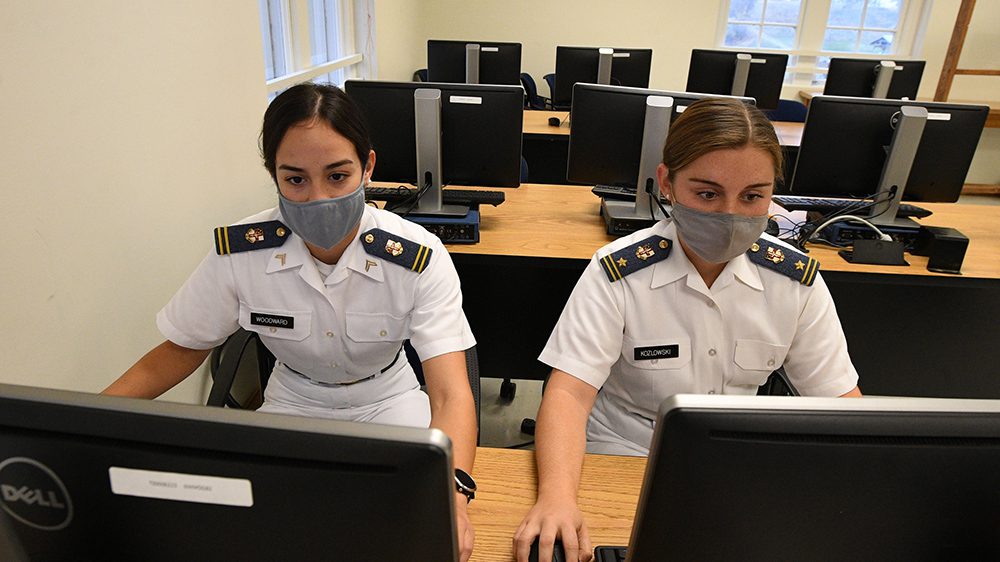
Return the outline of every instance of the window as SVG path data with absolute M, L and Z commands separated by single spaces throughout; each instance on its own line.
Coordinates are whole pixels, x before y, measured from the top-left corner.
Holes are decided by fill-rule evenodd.
M 261 17 L 261 29 L 265 60 L 265 76 L 268 91 L 271 96 L 293 84 L 309 80 L 334 83 L 340 85 L 348 78 L 369 76 L 374 68 L 372 62 L 373 46 L 368 43 L 360 44 L 355 40 L 355 13 L 363 15 L 364 36 L 369 37 L 370 14 L 374 12 L 372 0 L 258 0 Z
M 831 56 L 880 59 L 889 54 L 902 58 L 910 57 L 918 43 L 929 12 L 930 3 L 923 0 L 723 0 L 724 22 L 720 22 L 719 42 L 721 48 L 733 49 L 748 48 L 786 52 L 790 55 L 786 86 L 820 89 L 825 79 Z
M 731 0 L 730 5 L 724 46 L 788 50 L 795 48 L 800 17 L 802 0 Z
M 901 20 L 901 0 L 832 0 L 823 45 L 823 51 L 831 51 L 857 53 L 893 53 L 893 45 Z

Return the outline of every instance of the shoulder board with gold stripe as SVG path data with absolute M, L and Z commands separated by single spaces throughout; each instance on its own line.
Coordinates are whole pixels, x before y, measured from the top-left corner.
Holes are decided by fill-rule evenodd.
M 409 269 L 421 274 L 427 266 L 433 251 L 431 248 L 411 241 L 383 230 L 375 228 L 361 234 L 360 239 L 365 250 L 370 254 Z
M 274 220 L 265 222 L 235 225 L 223 227 L 219 227 L 214 230 L 216 251 L 218 255 L 224 255 L 259 249 L 274 248 L 283 245 L 289 236 L 290 231 L 282 222 Z
M 761 238 L 753 244 L 747 254 L 752 262 L 787 276 L 806 286 L 812 286 L 820 266 L 818 261 L 799 252 Z
M 610 281 L 614 282 L 623 278 L 628 275 L 665 259 L 669 256 L 672 246 L 672 241 L 660 236 L 652 236 L 629 246 L 600 258 L 601 263 Z

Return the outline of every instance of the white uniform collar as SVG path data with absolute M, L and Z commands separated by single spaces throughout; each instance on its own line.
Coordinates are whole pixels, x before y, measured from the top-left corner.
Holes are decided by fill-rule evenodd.
M 360 242 L 357 238 L 348 245 L 333 272 L 325 281 L 326 284 L 334 284 L 346 278 L 348 269 L 354 270 L 379 282 L 383 282 L 382 265 L 381 260 L 369 255 L 363 248 Z M 313 259 L 303 240 L 297 235 L 293 233 L 287 242 L 280 247 L 274 249 L 266 268 L 266 274 L 302 266 Z M 371 209 L 365 205 L 358 230 L 358 235 L 377 226 Z M 311 275 L 307 272 L 315 268 L 303 268 L 300 273 L 311 286 L 314 281 L 324 281 L 319 279 L 310 279 Z M 280 215 L 275 210 L 275 218 L 280 221 Z
M 660 221 L 653 228 L 652 234 L 659 235 L 671 240 L 673 244 L 670 258 L 654 264 L 651 284 L 651 288 L 657 288 L 676 281 L 685 276 L 689 276 L 687 285 L 700 291 L 704 284 L 693 265 L 684 253 L 678 239 L 675 226 L 672 221 Z M 727 286 L 735 277 L 750 287 L 760 291 L 764 289 L 757 269 L 744 253 L 731 260 L 713 285 L 716 289 Z

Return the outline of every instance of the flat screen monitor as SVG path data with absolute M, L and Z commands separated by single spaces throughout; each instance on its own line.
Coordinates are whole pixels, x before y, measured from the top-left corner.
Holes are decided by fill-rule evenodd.
M 924 60 L 905 60 L 887 61 L 894 67 L 887 85 L 888 89 L 886 95 L 874 95 L 880 74 L 883 68 L 890 68 L 879 60 L 831 57 L 823 94 L 830 95 L 860 97 L 877 97 L 893 99 L 916 99 L 925 64 Z
M 763 110 L 772 110 L 777 108 L 788 60 L 787 54 L 740 51 L 693 49 L 691 54 L 686 91 L 713 94 L 737 95 L 755 98 L 757 107 Z
M 436 40 L 427 40 L 428 82 L 520 85 L 521 54 L 521 43 L 476 41 Z M 469 81 L 467 75 L 467 53 L 470 46 L 479 46 L 472 48 L 472 55 L 475 59 L 478 76 L 476 81 Z
M 169 561 L 218 559 L 256 561 L 293 560 L 458 560 L 454 512 L 454 482 L 449 439 L 438 430 L 351 423 L 6 385 L 0 385 L 0 505 L 30 561 L 95 560 Z
M 414 96 L 417 89 L 432 89 L 441 91 L 440 109 L 442 184 L 502 187 L 516 187 L 520 184 L 523 107 L 523 89 L 519 86 L 397 82 L 348 80 L 344 89 L 364 113 L 377 159 L 373 180 L 422 184 L 424 179 L 418 181 L 415 112 Z
M 861 399 L 676 395 L 661 404 L 630 541 L 629 560 L 636 562 L 679 560 L 1000 560 L 1000 401 L 906 398 Z
M 700 99 L 725 96 L 637 88 L 582 84 L 576 84 L 573 96 L 567 172 L 567 179 L 572 182 L 635 187 L 638 179 L 647 96 L 671 97 L 674 101 L 671 116 L 671 122 L 691 104 Z M 658 140 L 658 150 L 662 153 L 665 137 Z M 750 104 L 755 102 L 749 98 L 739 98 Z
M 859 198 L 871 197 L 876 194 L 902 106 L 925 108 L 928 114 L 902 195 L 902 199 L 919 202 L 955 202 L 960 194 L 989 112 L 988 106 L 862 98 L 817 96 L 810 102 L 790 191 L 795 194 L 821 196 Z
M 552 103 L 555 108 L 567 108 L 571 106 L 574 85 L 579 82 L 586 83 L 598 83 L 598 75 L 600 56 L 598 47 L 584 47 L 556 46 L 555 80 L 552 96 Z M 652 49 L 634 49 L 612 48 L 609 85 L 648 88 L 652 55 Z

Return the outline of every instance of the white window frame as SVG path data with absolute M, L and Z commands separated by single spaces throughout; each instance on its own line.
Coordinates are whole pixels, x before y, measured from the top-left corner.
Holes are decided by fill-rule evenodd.
M 754 48 L 762 52 L 784 52 L 790 55 L 787 71 L 792 79 L 784 84 L 782 97 L 788 97 L 801 90 L 815 92 L 822 91 L 823 86 L 812 86 L 813 77 L 818 74 L 825 74 L 826 70 L 818 67 L 817 62 L 820 57 L 845 57 L 884 60 L 891 58 L 907 59 L 922 51 L 922 44 L 930 14 L 932 0 L 902 0 L 901 19 L 897 34 L 893 40 L 893 53 L 863 53 L 836 51 L 824 51 L 822 47 L 829 15 L 831 0 L 803 0 L 796 36 L 797 45 L 791 50 Z M 716 38 L 717 49 L 739 52 L 748 49 L 724 46 L 731 0 L 721 0 Z
M 308 0 L 260 0 L 261 4 L 279 5 L 282 12 L 281 22 L 283 26 L 282 33 L 285 39 L 282 46 L 286 68 L 285 74 L 266 81 L 266 88 L 269 95 L 300 83 L 343 69 L 345 79 L 364 77 L 375 69 L 371 59 L 374 50 L 357 43 L 355 28 L 359 22 L 363 25 L 372 25 L 370 14 L 374 12 L 373 0 L 341 0 L 337 1 L 339 12 L 337 19 L 340 27 L 338 35 L 340 52 L 345 54 L 337 59 L 317 64 L 312 62 L 311 29 L 312 15 Z M 368 17 L 356 19 L 356 12 Z M 364 30 L 363 35 L 370 35 L 370 30 Z

